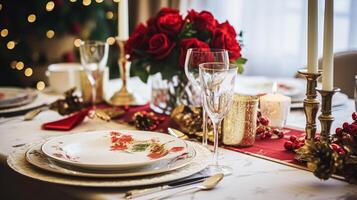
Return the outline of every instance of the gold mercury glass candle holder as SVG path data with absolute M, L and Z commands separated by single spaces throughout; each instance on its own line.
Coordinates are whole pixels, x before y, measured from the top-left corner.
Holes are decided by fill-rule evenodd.
M 135 105 L 136 101 L 134 96 L 128 89 L 128 81 L 130 77 L 130 64 L 127 60 L 125 53 L 125 41 L 123 40 L 117 40 L 118 41 L 119 49 L 120 52 L 119 55 L 118 65 L 119 63 L 120 74 L 122 82 L 122 86 L 120 90 L 114 93 L 114 95 L 110 98 L 109 102 L 110 104 L 115 106 L 130 105 Z
M 223 144 L 234 146 L 245 147 L 252 146 L 255 141 L 256 131 L 256 127 L 258 104 L 258 97 L 254 96 L 234 95 L 233 100 L 232 106 L 224 119 L 222 123 L 222 140 Z
M 306 97 L 303 102 L 303 105 L 306 118 L 306 125 L 305 129 L 306 135 L 305 145 L 310 145 L 314 140 L 316 132 L 316 121 L 317 113 L 319 109 L 319 105 L 320 103 L 317 97 L 316 89 L 317 85 L 317 79 L 321 76 L 321 72 L 320 70 L 316 73 L 310 73 L 305 69 L 303 69 L 298 71 L 298 73 L 306 78 L 307 82 L 306 93 Z
M 332 89 L 334 90 L 328 91 L 320 89 L 317 89 L 321 96 L 321 103 L 322 101 L 321 110 L 321 114 L 318 118 L 320 122 L 321 126 L 320 141 L 326 141 L 330 138 L 331 128 L 332 123 L 334 120 L 331 109 L 332 109 L 332 98 L 335 93 L 340 92 L 340 89 L 335 87 L 335 88 Z

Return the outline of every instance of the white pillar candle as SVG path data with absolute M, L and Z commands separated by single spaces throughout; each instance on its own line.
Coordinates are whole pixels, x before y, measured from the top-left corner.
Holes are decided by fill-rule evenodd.
M 118 4 L 118 36 L 119 40 L 127 40 L 129 36 L 128 21 L 128 1 L 126 0 L 120 0 Z
M 281 128 L 285 126 L 288 114 L 290 113 L 291 98 L 283 95 L 276 92 L 277 90 L 277 85 L 275 82 L 273 88 L 273 93 L 270 93 L 260 97 L 260 109 L 262 116 L 267 117 L 270 121 L 270 126 L 275 127 Z
M 317 73 L 318 71 L 318 0 L 308 0 L 308 42 L 307 47 L 308 45 L 307 54 L 307 68 L 309 73 Z
M 333 0 L 326 0 L 325 3 L 324 27 L 323 49 L 323 56 L 322 65 L 323 69 L 322 76 L 322 89 L 328 91 L 329 91 L 333 90 L 333 26 L 334 28 L 333 21 Z

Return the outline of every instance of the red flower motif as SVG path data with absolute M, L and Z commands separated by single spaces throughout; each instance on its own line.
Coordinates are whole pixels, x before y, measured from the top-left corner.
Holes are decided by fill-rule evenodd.
M 185 60 L 187 51 L 190 48 L 201 48 L 208 49 L 210 48 L 208 44 L 199 40 L 196 38 L 190 38 L 186 39 L 183 39 L 181 42 L 180 46 L 180 50 L 179 63 L 182 68 L 184 65 Z
M 156 26 L 160 32 L 164 33 L 170 36 L 175 36 L 181 29 L 183 25 L 183 21 L 184 22 L 181 15 L 180 15 L 178 10 L 169 8 L 162 8 L 159 12 L 156 18 Z
M 152 36 L 149 41 L 148 53 L 152 54 L 155 58 L 156 59 L 160 60 L 165 58 L 170 54 L 171 50 L 175 47 L 175 43 L 171 42 L 168 37 L 164 34 L 163 33 L 159 33 Z
M 215 48 L 227 49 L 229 52 L 229 57 L 231 61 L 233 61 L 241 57 L 241 48 L 236 38 L 237 35 L 233 27 L 227 22 L 227 21 L 223 23 L 218 25 L 216 30 L 214 32 L 212 40 L 212 47 Z

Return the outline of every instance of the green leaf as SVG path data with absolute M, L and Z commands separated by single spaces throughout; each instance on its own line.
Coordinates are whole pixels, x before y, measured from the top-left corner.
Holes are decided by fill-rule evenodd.
M 244 65 L 247 61 L 247 59 L 241 57 L 239 58 L 235 61 L 233 63 L 237 65 L 238 69 L 238 73 L 241 74 L 244 72 Z

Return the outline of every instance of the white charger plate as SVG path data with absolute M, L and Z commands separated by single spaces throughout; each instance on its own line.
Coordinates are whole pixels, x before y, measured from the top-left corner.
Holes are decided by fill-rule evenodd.
M 208 149 L 197 143 L 187 142 L 190 145 L 195 149 L 196 155 L 192 161 L 186 166 L 167 173 L 163 173 L 135 178 L 134 177 L 122 178 L 94 178 L 82 177 L 64 176 L 56 173 L 52 173 L 39 169 L 26 161 L 25 154 L 28 149 L 31 145 L 26 145 L 19 148 L 8 156 L 7 163 L 13 170 L 28 177 L 46 182 L 69 185 L 75 186 L 96 187 L 132 187 L 159 184 L 186 178 L 204 170 L 208 165 L 212 157 L 212 153 Z
M 47 156 L 57 161 L 69 165 L 94 170 L 118 170 L 143 167 L 155 164 L 162 161 L 170 160 L 187 152 L 187 144 L 182 140 L 169 135 L 155 132 L 128 130 L 123 130 L 119 131 L 113 130 L 106 130 L 104 131 L 85 132 L 75 134 L 56 137 L 46 142 L 42 145 L 42 152 Z M 153 155 L 151 151 L 158 146 L 164 147 L 160 153 Z M 117 141 L 123 141 L 123 143 L 119 143 L 115 146 L 113 142 L 112 133 L 119 133 L 114 135 Z M 150 145 L 143 151 L 138 151 L 139 145 L 144 146 Z M 153 144 L 157 144 L 153 148 Z M 125 143 L 125 141 L 130 141 L 130 142 Z
M 166 162 L 159 162 L 158 164 L 150 165 L 149 166 L 137 169 L 114 171 L 100 170 L 102 171 L 85 170 L 81 169 L 71 166 L 66 165 L 62 165 L 58 163 L 44 155 L 41 149 L 43 142 L 39 142 L 41 143 L 35 144 L 28 149 L 26 153 L 26 160 L 33 165 L 41 169 L 59 174 L 70 175 L 70 176 L 89 177 L 109 178 L 116 177 L 129 177 L 149 175 L 161 173 L 168 172 L 178 169 L 187 165 L 195 158 L 196 154 L 194 147 L 190 143 L 188 146 L 188 152 L 182 155 L 171 160 L 166 160 Z

